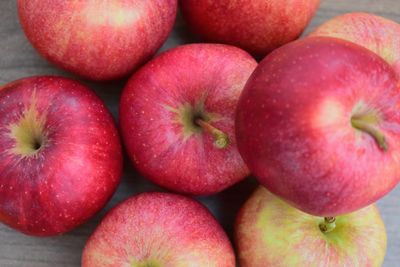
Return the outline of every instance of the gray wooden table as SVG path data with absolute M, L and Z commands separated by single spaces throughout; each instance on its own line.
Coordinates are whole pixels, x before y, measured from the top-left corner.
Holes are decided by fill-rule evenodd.
M 43 239 L 24 236 L 0 224 L 0 267 L 67 267 L 80 266 L 81 252 L 88 237 L 94 229 L 106 211 L 122 200 L 140 192 L 160 189 L 138 175 L 126 159 L 124 176 L 116 194 L 104 210 L 84 225 L 69 233 L 58 237 Z M 75 77 L 54 67 L 38 56 L 26 39 L 19 26 L 16 9 L 16 0 L 0 0 L 0 85 L 5 83 L 23 77 L 35 75 L 52 74 Z M 323 22 L 339 14 L 352 11 L 360 11 L 373 12 L 377 14 L 400 22 L 400 0 L 322 0 L 321 8 L 309 27 L 307 32 Z M 216 216 L 228 233 L 232 238 L 233 222 L 237 211 L 257 185 L 254 179 L 251 178 L 215 196 L 199 198 Z M 388 236 L 388 249 L 384 265 L 394 267 L 400 266 L 400 186 L 378 203 L 387 228 Z M 104 84 L 85 82 L 101 96 L 117 119 L 119 96 L 125 81 Z M 174 31 L 161 50 L 165 50 L 183 43 L 193 42 L 195 40 L 187 31 L 180 17 L 178 17 Z

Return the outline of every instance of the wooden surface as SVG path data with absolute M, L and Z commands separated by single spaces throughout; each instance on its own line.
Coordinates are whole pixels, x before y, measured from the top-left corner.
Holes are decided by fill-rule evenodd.
M 0 224 L 0 267 L 65 267 L 80 266 L 80 260 L 82 249 L 89 235 L 94 229 L 105 212 L 119 202 L 139 192 L 159 189 L 136 174 L 130 163 L 125 161 L 125 172 L 119 189 L 105 210 L 93 218 L 86 224 L 71 232 L 60 237 L 42 239 L 24 236 Z M 16 9 L 15 0 L 0 0 L 0 84 L 27 76 L 45 74 L 56 74 L 73 77 L 73 76 L 54 67 L 37 55 L 24 36 L 19 26 Z M 400 0 L 322 0 L 321 8 L 309 27 L 307 32 L 328 19 L 342 13 L 353 11 L 363 11 L 372 12 L 394 20 L 400 23 Z M 231 237 L 232 236 L 233 220 L 238 209 L 256 186 L 256 182 L 251 178 L 215 196 L 204 198 L 199 198 L 216 216 Z M 388 236 L 388 248 L 384 266 L 389 267 L 395 267 L 400 266 L 400 188 L 398 187 L 378 203 L 387 228 Z M 105 101 L 112 112 L 117 118 L 117 113 L 119 97 L 124 81 L 104 84 L 85 82 L 97 92 Z M 193 41 L 193 38 L 189 38 L 181 18 L 178 18 L 174 31 L 162 49 L 167 49 L 183 43 Z

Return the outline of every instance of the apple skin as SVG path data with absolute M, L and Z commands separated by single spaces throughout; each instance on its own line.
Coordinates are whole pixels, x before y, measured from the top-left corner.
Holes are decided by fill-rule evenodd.
M 319 6 L 320 0 L 242 0 L 221 0 L 217 1 L 203 0 L 181 0 L 180 5 L 183 15 L 190 28 L 206 40 L 215 43 L 222 43 L 234 45 L 240 47 L 258 57 L 263 57 L 274 49 L 298 38 L 304 30 L 312 18 Z
M 172 29 L 175 20 L 177 8 L 177 0 L 127 0 L 123 1 L 117 0 L 66 1 L 62 0 L 18 0 L 18 11 L 21 24 L 28 39 L 40 54 L 54 64 L 64 69 L 86 78 L 94 80 L 112 80 L 128 75 L 152 57 L 165 41 Z
M 235 226 L 235 236 L 240 267 L 293 267 L 302 266 L 317 267 L 321 266 L 330 267 L 340 267 L 345 266 L 360 267 L 364 266 L 375 267 L 381 266 L 385 258 L 387 240 L 385 227 L 376 206 L 372 205 L 350 214 L 336 217 L 336 226 L 332 231 L 324 233 L 320 229 L 319 224 L 324 222 L 323 218 L 306 214 L 290 206 L 269 192 L 264 187 L 259 187 L 241 209 L 238 215 Z
M 82 261 L 82 267 L 110 267 L 115 266 L 150 267 L 185 267 L 189 266 L 202 267 L 235 267 L 235 256 L 229 240 L 225 233 L 213 216 L 206 208 L 196 201 L 187 197 L 168 193 L 146 192 L 130 198 L 117 206 L 109 212 L 87 242 L 83 252 Z
M 0 165 L 0 221 L 25 234 L 37 236 L 50 236 L 64 233 L 83 223 L 102 208 L 114 193 L 119 182 L 122 170 L 122 153 L 118 134 L 112 117 L 101 100 L 93 92 L 76 81 L 60 77 L 42 76 L 22 79 L 0 87 Z
M 236 134 L 239 151 L 249 168 L 262 184 L 273 193 L 286 200 L 299 209 L 313 215 L 330 217 L 351 212 L 373 203 L 394 188 L 399 181 L 400 171 L 400 132 L 399 85 L 394 71 L 385 61 L 374 53 L 358 45 L 340 39 L 325 37 L 310 37 L 287 45 L 274 51 L 261 62 L 248 81 L 238 103 L 236 122 Z M 380 144 L 373 135 L 353 125 L 356 118 L 362 118 L 383 137 Z
M 240 156 L 236 146 L 234 131 L 235 108 L 241 92 L 247 80 L 257 65 L 256 61 L 244 51 L 236 47 L 218 44 L 190 44 L 171 49 L 149 62 L 131 77 L 122 94 L 120 106 L 120 122 L 123 139 L 131 160 L 143 175 L 155 183 L 170 190 L 195 195 L 210 195 L 221 191 L 246 177 L 249 171 Z M 229 136 L 230 142 L 227 147 L 222 149 L 215 147 L 212 135 L 198 127 L 194 123 L 194 117 L 205 117 L 211 123 Z
M 353 42 L 370 50 L 376 53 L 387 61 L 395 70 L 399 78 L 400 76 L 400 24 L 393 21 L 373 14 L 365 13 L 359 13 L 355 12 L 342 15 L 334 18 L 323 24 L 310 34 L 310 36 L 329 36 L 347 40 Z

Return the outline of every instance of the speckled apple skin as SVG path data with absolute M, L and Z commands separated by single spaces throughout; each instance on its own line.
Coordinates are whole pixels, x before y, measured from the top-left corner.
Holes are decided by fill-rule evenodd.
M 236 122 L 236 134 L 239 151 L 250 169 L 262 184 L 275 194 L 281 197 L 303 211 L 314 215 L 325 216 L 333 216 L 351 212 L 373 203 L 394 188 L 399 181 L 400 171 L 400 104 L 399 85 L 394 71 L 382 58 L 362 47 L 340 39 L 324 37 L 311 37 L 303 40 L 294 42 L 276 50 L 262 61 L 247 83 L 238 104 Z M 353 128 L 350 121 L 354 111 L 359 103 L 366 103 L 368 107 L 377 110 L 381 119 L 377 127 L 386 137 L 388 151 L 382 150 L 370 135 Z
M 241 209 L 238 215 L 235 226 L 235 235 L 239 261 L 241 267 L 296 267 L 300 266 L 319 267 L 380 267 L 384 261 L 387 240 L 385 227 L 376 206 L 372 205 L 350 214 L 336 217 L 336 228 L 331 232 L 325 234 L 319 230 L 319 224 L 323 222 L 323 218 L 309 215 L 290 206 L 269 192 L 264 187 L 259 187 Z
M 18 0 L 18 11 L 21 24 L 28 39 L 40 54 L 48 60 L 62 68 L 86 78 L 96 80 L 107 80 L 116 79 L 129 74 L 149 59 L 162 45 L 172 29 L 175 19 L 177 7 L 177 0 L 88 0 L 82 1 L 72 0 L 68 1 L 62 0 Z
M 329 36 L 344 39 L 353 42 L 366 48 L 376 53 L 386 60 L 395 70 L 399 78 L 400 76 L 400 24 L 393 21 L 373 14 L 365 13 L 349 13 L 334 18 L 323 24 L 310 34 L 310 36 Z
M 118 134 L 111 115 L 103 103 L 92 91 L 75 81 L 59 77 L 42 76 L 22 79 L 0 87 L 0 221 L 23 233 L 38 236 L 48 236 L 64 233 L 83 223 L 102 208 L 114 193 L 119 182 L 122 170 L 122 153 Z M 10 126 L 16 123 L 33 109 L 44 121 L 44 131 L 47 136 L 47 140 L 36 157 L 23 157 L 14 153 L 16 142 L 10 135 Z
M 132 77 L 126 86 L 121 97 L 120 110 L 120 121 L 123 138 L 130 158 L 140 172 L 146 177 L 159 185 L 174 191 L 197 195 L 208 195 L 221 191 L 246 177 L 249 173 L 248 169 L 241 158 L 237 149 L 234 133 L 234 119 L 237 102 L 247 80 L 257 65 L 256 61 L 244 51 L 232 46 L 213 44 L 193 44 L 177 47 L 162 54 L 148 63 L 136 73 Z M 213 125 L 229 135 L 230 143 L 226 149 L 219 149 L 214 146 L 214 139 L 209 133 L 203 132 L 185 137 L 183 125 L 178 122 L 176 110 L 185 105 L 194 105 L 201 101 L 206 112 L 213 114 L 214 118 Z
M 119 205 L 109 212 L 90 238 L 85 247 L 82 259 L 82 267 L 98 267 L 147 266 L 145 262 L 155 262 L 159 263 L 148 266 L 178 267 L 235 267 L 235 258 L 233 250 L 228 238 L 223 230 L 208 210 L 198 202 L 187 197 L 166 193 L 149 192 L 141 194 L 130 198 Z
M 316 0 L 222 0 L 215 1 L 211 0 L 180 0 L 180 4 L 183 16 L 192 30 L 208 41 L 213 42 L 231 44 L 242 48 L 258 57 L 262 57 L 276 48 L 294 40 L 299 37 L 310 21 L 318 8 L 320 1 Z

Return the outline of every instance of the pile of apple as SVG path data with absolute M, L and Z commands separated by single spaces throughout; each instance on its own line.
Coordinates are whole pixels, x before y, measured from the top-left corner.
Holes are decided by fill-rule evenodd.
M 190 28 L 205 40 L 216 43 L 181 45 L 150 59 L 166 40 L 173 27 L 178 6 L 177 0 L 100 0 L 76 1 L 54 0 L 18 0 L 19 17 L 26 36 L 41 55 L 58 66 L 87 79 L 100 81 L 117 79 L 133 73 L 122 94 L 120 106 L 120 129 L 124 146 L 133 164 L 142 175 L 166 189 L 187 195 L 210 195 L 224 190 L 252 173 L 264 187 L 257 189 L 240 211 L 235 226 L 236 252 L 241 267 L 284 266 L 381 266 L 386 252 L 386 235 L 382 219 L 373 203 L 393 189 L 400 180 L 400 25 L 372 14 L 352 13 L 337 17 L 322 25 L 306 38 L 296 41 L 318 8 L 319 0 L 180 0 L 181 11 Z M 65 233 L 85 222 L 104 207 L 118 186 L 122 170 L 123 156 L 119 133 L 111 115 L 102 101 L 89 89 L 77 81 L 60 77 L 43 76 L 20 79 L 0 87 L 0 221 L 26 235 L 49 236 Z M 147 192 L 128 199 L 109 212 L 88 241 L 82 256 L 82 267 L 233 267 L 236 263 L 234 251 L 226 234 L 208 210 L 190 197 L 171 193 Z M 248 53 L 263 60 L 259 63 Z

